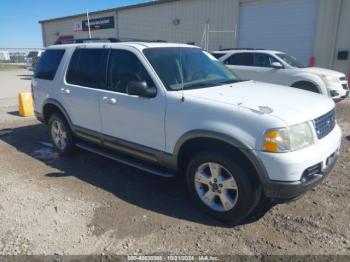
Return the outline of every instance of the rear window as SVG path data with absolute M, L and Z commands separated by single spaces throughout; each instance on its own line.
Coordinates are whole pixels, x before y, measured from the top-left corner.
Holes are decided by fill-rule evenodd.
M 64 54 L 65 50 L 57 49 L 49 49 L 51 50 L 46 50 L 41 57 L 35 70 L 34 77 L 37 78 L 47 80 L 53 80 L 57 71 L 59 65 Z
M 66 78 L 66 81 L 71 84 L 88 87 L 95 88 L 99 88 L 104 89 L 106 84 L 106 70 L 108 54 L 109 50 L 105 49 L 78 49 L 74 51 L 71 59 Z
M 211 53 L 211 55 L 215 57 L 217 59 L 218 59 L 224 56 L 225 55 L 227 54 L 225 53 Z

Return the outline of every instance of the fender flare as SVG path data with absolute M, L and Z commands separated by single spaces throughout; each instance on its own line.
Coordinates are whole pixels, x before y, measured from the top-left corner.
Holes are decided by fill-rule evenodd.
M 299 82 L 308 82 L 316 86 L 317 89 L 319 90 L 320 94 L 327 95 L 328 97 L 328 91 L 326 86 L 324 82 L 319 76 L 308 73 L 300 73 L 294 76 L 296 77 L 290 85 L 291 86 Z
M 51 98 L 49 98 L 44 101 L 42 109 L 43 114 L 43 118 L 45 119 L 44 110 L 45 106 L 51 104 L 55 106 L 59 109 L 66 119 L 71 129 L 73 130 L 73 125 L 71 120 L 67 112 L 61 104 L 61 103 L 57 101 L 58 100 Z M 45 123 L 47 122 L 46 120 Z
M 248 159 L 255 169 L 259 179 L 263 186 L 269 181 L 269 177 L 266 168 L 253 149 L 247 145 L 243 143 L 238 139 L 232 136 L 217 132 L 213 131 L 205 130 L 192 130 L 182 135 L 177 141 L 173 151 L 173 157 L 176 162 L 176 166 L 178 166 L 178 159 L 181 148 L 185 143 L 193 139 L 200 138 L 207 138 L 214 139 L 232 146 L 236 148 Z

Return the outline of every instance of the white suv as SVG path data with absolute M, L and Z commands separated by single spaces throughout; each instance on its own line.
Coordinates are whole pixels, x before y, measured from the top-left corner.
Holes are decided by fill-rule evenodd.
M 65 154 L 70 152 L 74 146 L 82 148 L 162 177 L 184 176 L 191 196 L 198 205 L 218 219 L 237 223 L 250 214 L 262 198 L 277 199 L 283 201 L 294 199 L 322 181 L 335 165 L 341 141 L 341 130 L 337 124 L 334 102 L 329 98 L 301 90 L 250 81 L 242 81 L 213 57 L 195 46 L 165 43 L 98 43 L 52 46 L 46 50 L 37 66 L 32 83 L 37 118 L 48 125 L 53 142 L 60 153 Z
M 349 89 L 345 74 L 335 71 L 327 69 L 305 66 L 294 58 L 282 52 L 267 50 L 243 49 L 237 50 L 226 50 L 213 52 L 213 55 L 221 61 L 231 70 L 243 79 L 250 79 L 258 81 L 294 87 L 322 94 L 330 97 L 337 102 L 344 99 L 349 95 Z

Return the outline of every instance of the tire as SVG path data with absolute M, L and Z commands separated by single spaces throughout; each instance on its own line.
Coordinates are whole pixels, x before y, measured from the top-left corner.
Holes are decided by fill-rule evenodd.
M 204 211 L 220 221 L 234 225 L 240 224 L 254 209 L 260 200 L 261 194 L 261 186 L 255 176 L 239 165 L 239 160 L 236 161 L 223 152 L 214 152 L 208 151 L 206 152 L 200 152 L 191 159 L 187 167 L 186 176 L 188 190 L 191 197 L 198 206 Z M 210 174 L 217 172 L 214 170 L 220 170 L 216 183 L 214 179 L 215 175 Z M 204 196 L 208 196 L 207 200 L 203 200 Z
M 51 115 L 48 123 L 50 135 L 53 143 L 58 152 L 62 155 L 66 155 L 71 153 L 73 151 L 74 145 L 73 134 L 68 123 L 63 115 L 59 113 L 55 113 Z
M 291 87 L 292 87 L 308 91 L 320 94 L 320 92 L 315 84 L 311 83 L 312 82 L 303 81 L 302 82 L 298 82 L 292 85 Z

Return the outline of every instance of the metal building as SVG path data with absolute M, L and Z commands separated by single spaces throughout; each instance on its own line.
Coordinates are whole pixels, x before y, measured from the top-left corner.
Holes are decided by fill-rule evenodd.
M 317 66 L 326 67 L 349 73 L 350 69 L 350 36 L 349 32 L 350 24 L 350 1 L 346 0 L 207 0 L 160 0 L 140 4 L 89 13 L 91 33 L 92 37 L 108 38 L 109 37 L 168 41 L 194 44 L 210 50 L 239 47 L 263 48 L 284 51 L 298 58 L 306 64 L 313 60 Z M 52 45 L 56 42 L 66 42 L 78 38 L 89 38 L 88 23 L 86 13 L 64 17 L 41 21 L 43 41 L 44 46 Z

